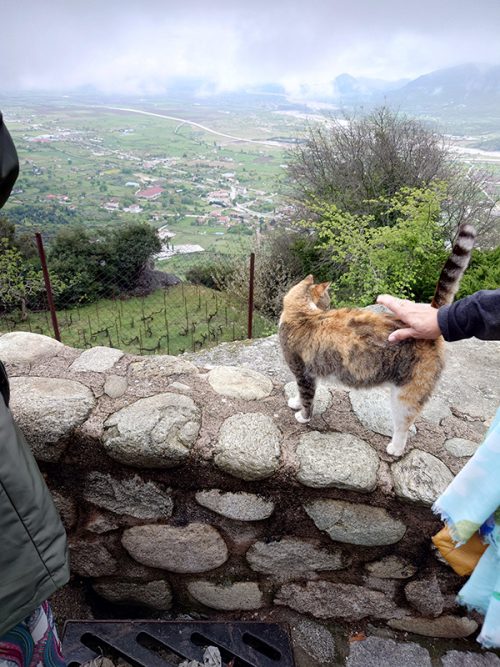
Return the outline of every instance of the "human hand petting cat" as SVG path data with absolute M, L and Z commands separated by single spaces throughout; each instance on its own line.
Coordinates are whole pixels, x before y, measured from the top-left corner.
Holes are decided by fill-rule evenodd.
M 436 339 L 441 335 L 441 331 L 439 327 L 437 314 L 438 310 L 430 305 L 417 303 L 407 300 L 400 299 L 389 295 L 379 295 L 377 298 L 377 303 L 384 305 L 392 311 L 407 327 L 395 331 L 390 334 L 388 338 L 389 342 L 398 342 L 408 338 L 427 339 Z

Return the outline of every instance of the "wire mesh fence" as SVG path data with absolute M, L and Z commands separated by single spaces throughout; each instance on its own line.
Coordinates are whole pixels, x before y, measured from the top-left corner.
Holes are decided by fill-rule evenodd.
M 1 295 L 6 291 L 0 288 L 0 333 L 15 331 L 28 331 L 58 338 L 66 345 L 78 348 L 108 346 L 139 354 L 180 354 L 186 351 L 195 351 L 227 341 L 240 340 L 252 336 L 264 336 L 272 331 L 274 323 L 257 313 L 253 314 L 253 326 L 249 332 L 249 314 L 254 310 L 247 297 L 216 289 L 214 270 L 234 270 L 234 258 L 202 253 L 175 259 L 175 274 L 154 270 L 150 264 L 131 280 L 130 276 L 111 274 L 109 266 L 105 262 L 100 265 L 97 253 L 92 271 L 88 274 L 75 265 L 71 286 L 50 269 L 56 262 L 47 252 L 47 269 L 52 282 L 53 306 L 51 314 L 50 293 L 43 279 L 42 264 L 40 253 L 29 261 L 29 271 L 24 262 L 19 265 L 18 275 L 13 275 L 10 301 Z M 242 258 L 242 270 L 248 271 L 249 256 Z M 193 269 L 197 285 L 185 279 Z M 214 284 L 210 285 L 210 277 L 214 278 Z M 169 268 L 168 263 L 161 268 Z

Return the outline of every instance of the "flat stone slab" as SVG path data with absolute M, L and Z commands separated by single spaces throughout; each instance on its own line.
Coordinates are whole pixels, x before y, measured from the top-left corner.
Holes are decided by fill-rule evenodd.
M 103 444 L 109 456 L 123 463 L 138 467 L 168 468 L 176 465 L 186 459 L 198 435 L 201 424 L 201 412 L 190 397 L 172 393 L 164 393 L 141 399 L 111 415 L 104 424 Z
M 233 398 L 245 400 L 258 400 L 266 397 L 270 395 L 273 389 L 272 381 L 262 373 L 246 368 L 226 366 L 221 366 L 215 368 L 208 373 L 208 380 L 211 386 L 218 394 Z
M 372 546 L 393 544 L 401 540 L 406 531 L 406 526 L 400 521 L 392 518 L 385 509 L 358 503 L 353 503 L 328 499 L 321 499 L 304 504 L 305 510 L 319 529 L 325 531 L 332 540 L 347 543 L 366 546 Z
M 73 363 L 69 369 L 70 371 L 81 372 L 95 372 L 102 373 L 109 370 L 123 357 L 124 353 L 120 350 L 106 347 L 99 346 L 84 351 Z
M 415 449 L 391 466 L 395 492 L 398 497 L 409 501 L 429 506 L 433 504 L 453 479 L 453 475 L 443 462 L 436 457 L 424 451 Z
M 467 617 L 449 616 L 442 616 L 436 619 L 432 619 L 417 617 L 408 617 L 397 619 L 392 619 L 388 621 L 388 625 L 394 629 L 430 637 L 445 638 L 451 639 L 467 637 L 477 630 L 478 624 L 473 620 Z
M 360 620 L 369 616 L 380 619 L 395 618 L 400 612 L 394 602 L 381 592 L 369 590 L 363 587 L 350 584 L 339 584 L 327 581 L 309 581 L 304 585 L 293 583 L 283 585 L 275 598 L 275 604 L 287 606 L 301 613 L 307 613 L 318 618 L 329 619 L 334 618 L 353 621 Z
M 128 581 L 99 582 L 93 583 L 93 588 L 96 593 L 110 602 L 125 604 L 125 603 L 145 606 L 155 610 L 162 611 L 170 609 L 172 602 L 172 593 L 169 584 L 163 580 L 136 583 Z
M 500 667 L 500 658 L 496 655 L 490 652 L 484 653 L 477 653 L 453 650 L 451 650 L 441 657 L 442 667 Z
M 167 519 L 172 515 L 173 503 L 171 496 L 163 491 L 158 485 L 151 481 L 144 482 L 139 476 L 118 480 L 107 474 L 94 471 L 87 476 L 83 495 L 86 500 L 100 507 L 120 515 L 124 514 L 141 519 Z
M 479 445 L 478 443 L 465 439 L 459 438 L 453 438 L 445 441 L 444 446 L 450 454 L 458 458 L 463 457 L 469 457 L 474 455 Z
M 398 556 L 388 556 L 378 561 L 366 564 L 365 567 L 373 576 L 383 579 L 394 579 L 403 580 L 411 577 L 417 572 L 417 568 L 408 561 Z
M 349 389 L 349 395 L 353 411 L 364 426 L 370 430 L 385 436 L 392 437 L 393 431 L 393 425 L 390 406 L 390 390 L 385 387 L 376 387 L 372 389 Z M 445 418 L 451 416 L 451 411 L 446 401 L 437 396 L 432 396 L 419 417 L 437 425 Z M 416 431 L 412 426 L 411 433 Z
M 26 332 L 13 332 L 0 335 L 0 358 L 3 362 L 10 363 L 30 363 L 42 358 L 47 359 L 56 355 L 66 346 L 52 338 L 38 334 Z
M 373 490 L 377 483 L 377 473 L 379 466 L 379 456 L 372 447 L 362 440 L 350 434 L 338 433 L 322 433 L 314 431 L 301 436 L 296 452 L 299 463 L 299 469 L 297 477 L 302 484 L 315 488 L 333 487 L 361 492 L 368 492 Z
M 321 415 L 329 408 L 332 403 L 332 395 L 328 387 L 321 383 L 317 385 L 314 401 L 313 410 L 313 415 Z M 296 382 L 289 382 L 284 387 L 285 397 L 287 401 L 293 397 L 297 397 L 299 394 L 298 388 Z
M 199 523 L 192 523 L 182 527 L 163 525 L 151 525 L 135 526 L 124 531 L 122 539 L 122 544 L 131 556 L 139 563 L 152 567 L 179 573 L 196 573 L 205 572 L 216 568 L 223 564 L 228 559 L 228 552 L 226 544 L 220 534 L 213 526 Z
M 413 608 L 424 616 L 431 617 L 437 617 L 443 612 L 444 604 L 444 599 L 435 575 L 430 578 L 423 580 L 409 582 L 404 589 L 406 598 Z
M 104 386 L 104 390 L 105 394 L 111 398 L 117 398 L 122 396 L 126 392 L 128 385 L 127 379 L 123 376 L 111 375 L 107 377 Z
M 256 413 L 234 415 L 225 420 L 221 427 L 214 457 L 214 461 L 217 467 L 234 476 L 246 480 L 255 480 L 267 478 L 274 474 L 280 465 L 281 443 L 281 433 L 271 418 L 265 415 Z
M 117 572 L 118 566 L 118 562 L 111 554 L 107 548 L 101 542 L 76 541 L 69 544 L 70 559 L 71 569 L 72 573 L 87 577 L 99 577 L 112 575 Z
M 143 359 L 143 360 L 131 363 L 128 369 L 129 376 L 132 378 L 146 381 L 151 379 L 160 380 L 171 375 L 184 374 L 194 374 L 198 373 L 198 369 L 188 361 L 184 359 L 170 355 L 155 355 Z
M 255 494 L 241 492 L 237 493 L 223 492 L 217 489 L 207 491 L 203 491 L 196 493 L 196 501 L 201 505 L 221 515 L 234 520 L 245 521 L 256 521 L 268 518 L 274 512 L 274 503 Z
M 424 648 L 413 642 L 397 642 L 391 639 L 380 638 L 372 636 L 360 641 L 352 642 L 350 646 L 350 653 L 346 662 L 346 667 L 391 667 L 431 667 L 432 664 L 429 652 Z M 463 663 L 455 663 L 455 667 L 459 665 Z
M 37 458 L 44 461 L 58 461 L 67 444 L 63 439 L 69 435 L 87 419 L 96 402 L 93 394 L 89 388 L 77 381 L 42 377 L 14 377 L 10 379 L 11 393 L 10 407 L 17 422 Z
M 329 550 L 320 547 L 317 543 L 297 538 L 285 538 L 274 542 L 257 542 L 251 546 L 246 555 L 247 560 L 253 570 L 282 579 L 288 579 L 317 571 L 339 570 L 346 566 L 340 550 Z
M 257 609 L 263 606 L 263 596 L 257 583 L 253 582 L 237 582 L 226 585 L 218 585 L 208 581 L 195 581 L 189 583 L 187 587 L 190 595 L 196 600 L 202 604 L 213 609 L 224 611 L 239 610 L 250 610 Z

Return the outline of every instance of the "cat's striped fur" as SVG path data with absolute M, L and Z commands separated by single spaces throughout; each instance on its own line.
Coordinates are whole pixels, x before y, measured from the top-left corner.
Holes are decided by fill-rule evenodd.
M 279 330 L 280 341 L 285 359 L 297 380 L 299 395 L 289 400 L 289 406 L 296 410 L 296 418 L 301 424 L 311 420 L 317 379 L 333 375 L 347 385 L 358 388 L 376 386 L 387 382 L 391 384 L 391 406 L 394 428 L 392 440 L 387 449 L 388 453 L 399 456 L 404 452 L 409 429 L 427 401 L 441 373 L 444 363 L 444 345 L 441 337 L 436 340 L 423 340 L 407 339 L 396 344 L 389 343 L 387 339 L 391 332 L 404 325 L 393 316 L 364 309 L 347 308 L 327 310 L 329 302 L 328 293 L 329 282 L 315 285 L 312 275 L 291 288 L 284 298 Z M 450 255 L 441 273 L 432 303 L 436 308 L 451 302 L 458 288 L 459 282 L 468 264 L 475 238 L 475 229 L 468 224 L 460 228 Z

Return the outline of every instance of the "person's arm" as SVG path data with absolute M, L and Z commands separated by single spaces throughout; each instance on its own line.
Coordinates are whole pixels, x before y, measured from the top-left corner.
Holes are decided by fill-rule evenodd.
M 500 289 L 488 291 L 484 290 L 446 306 L 436 309 L 428 304 L 419 304 L 406 300 L 398 299 L 389 295 L 380 295 L 376 301 L 386 306 L 407 326 L 390 333 L 389 342 L 398 342 L 411 337 L 421 339 L 435 339 L 441 335 L 448 341 L 454 341 L 474 336 L 486 340 L 500 340 Z
M 500 289 L 495 290 L 482 290 L 460 300 L 448 306 L 441 307 L 438 311 L 438 323 L 444 337 L 448 341 L 455 341 L 473 336 L 485 340 L 500 340 Z
M 17 153 L 14 144 L 6 127 L 3 122 L 3 118 L 0 111 L 0 209 L 5 204 L 10 194 L 19 172 L 19 163 Z

